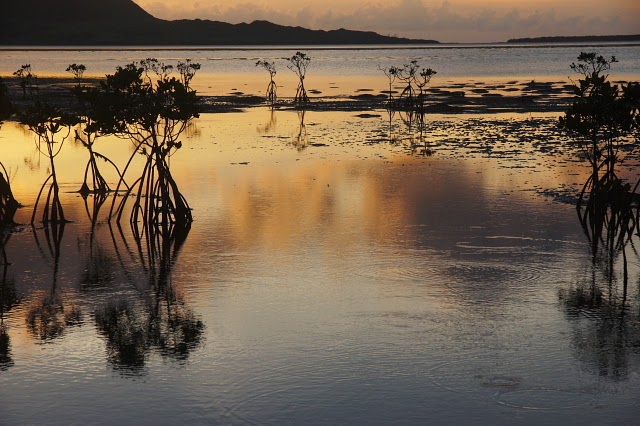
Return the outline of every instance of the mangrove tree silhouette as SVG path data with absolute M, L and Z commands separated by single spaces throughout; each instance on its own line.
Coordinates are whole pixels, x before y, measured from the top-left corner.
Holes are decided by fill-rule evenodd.
M 189 227 L 192 221 L 192 213 L 187 201 L 180 191 L 169 167 L 169 158 L 183 145 L 179 138 L 192 119 L 199 116 L 196 92 L 190 87 L 190 83 L 200 65 L 189 61 L 178 63 L 179 78 L 172 76 L 173 68 L 154 59 L 149 59 L 136 63 L 132 63 L 119 68 L 96 88 L 87 90 L 86 98 L 89 105 L 87 119 L 86 134 L 95 132 L 104 135 L 113 135 L 130 140 L 134 143 L 135 149 L 123 170 L 115 190 L 125 192 L 118 203 L 114 196 L 108 218 L 121 221 L 129 198 L 133 199 L 129 214 L 129 221 L 136 229 L 142 224 L 141 232 L 152 226 L 162 226 L 165 231 L 175 226 Z M 145 159 L 142 171 L 130 186 L 124 180 L 135 155 L 142 155 Z
M 13 73 L 13 74 L 19 81 L 20 88 L 22 89 L 23 99 L 27 99 L 27 95 L 33 96 L 38 90 L 37 76 L 33 73 L 30 64 L 26 64 L 21 66 L 22 67 Z
M 616 252 L 622 252 L 626 272 L 626 259 L 625 246 L 638 229 L 638 196 L 636 192 L 639 184 L 626 182 L 618 176 L 616 167 L 625 154 L 635 149 L 637 141 L 622 138 L 631 134 L 638 127 L 638 101 L 640 97 L 640 91 L 637 83 L 630 83 L 625 86 L 620 87 L 609 82 L 606 72 L 617 61 L 615 57 L 608 59 L 593 52 L 589 53 L 582 52 L 578 57 L 578 62 L 571 65 L 571 69 L 583 76 L 574 87 L 574 98 L 570 107 L 560 119 L 560 126 L 574 136 L 584 151 L 584 157 L 589 160 L 591 172 L 579 194 L 576 207 L 580 221 L 592 247 L 592 255 L 596 256 L 600 247 L 607 253 L 612 268 Z
M 27 126 L 36 136 L 36 146 L 40 153 L 46 156 L 49 161 L 49 167 L 50 173 L 42 185 L 35 201 L 31 220 L 31 224 L 35 222 L 37 212 L 43 193 L 46 189 L 46 196 L 42 210 L 41 220 L 46 226 L 49 222 L 57 223 L 66 221 L 62 204 L 60 200 L 60 192 L 55 163 L 55 159 L 61 151 L 66 140 L 69 136 L 72 127 L 79 122 L 75 115 L 64 112 L 59 108 L 52 106 L 47 103 L 37 100 L 20 115 L 20 122 Z
M 300 52 L 296 52 L 292 57 L 288 58 L 289 62 L 287 66 L 291 71 L 295 73 L 299 80 L 294 100 L 295 103 L 305 103 L 309 101 L 309 99 L 304 85 L 308 66 L 310 65 L 311 58 L 304 53 Z
M 260 66 L 264 68 L 268 72 L 270 76 L 270 81 L 267 87 L 266 94 L 266 98 L 268 102 L 272 105 L 274 105 L 277 99 L 277 87 L 274 78 L 277 73 L 274 62 L 269 62 L 264 60 L 260 60 L 256 62 L 256 66 Z

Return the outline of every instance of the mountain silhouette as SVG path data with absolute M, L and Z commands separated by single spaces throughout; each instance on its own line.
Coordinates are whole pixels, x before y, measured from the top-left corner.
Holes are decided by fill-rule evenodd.
M 232 24 L 207 20 L 177 20 L 171 21 L 155 18 L 131 0 L 19 0 L 7 2 L 0 10 L 0 45 L 11 46 L 42 46 L 65 45 L 79 46 L 102 45 L 127 46 L 145 45 L 180 46 L 189 45 L 319 45 L 348 44 L 398 44 L 439 43 L 433 40 L 419 40 L 386 36 L 372 32 L 341 29 L 328 31 L 278 25 L 267 21 L 255 21 L 251 23 Z

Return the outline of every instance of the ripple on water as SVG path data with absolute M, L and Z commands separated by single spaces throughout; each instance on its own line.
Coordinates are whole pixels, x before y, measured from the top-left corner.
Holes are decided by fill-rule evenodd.
M 578 390 L 547 388 L 531 388 L 529 389 L 516 389 L 497 392 L 494 396 L 494 400 L 501 405 L 524 410 L 541 410 L 552 411 L 572 409 L 596 404 L 594 397 L 582 391 Z
M 589 406 L 596 406 L 596 395 L 586 389 L 577 388 L 573 389 L 558 387 L 551 383 L 555 381 L 552 373 L 545 379 L 545 372 L 531 374 L 530 363 L 526 358 L 511 358 L 507 360 L 498 360 L 488 354 L 480 355 L 468 354 L 466 356 L 436 364 L 430 369 L 427 374 L 432 383 L 441 388 L 453 392 L 487 398 L 500 405 L 523 410 L 545 410 L 549 411 L 570 409 Z M 549 386 L 545 386 L 540 380 L 549 381 Z
M 446 390 L 458 393 L 465 393 L 476 394 L 479 388 L 517 388 L 524 380 L 520 377 L 495 372 L 501 368 L 497 363 L 492 363 L 488 360 L 483 360 L 475 359 L 472 361 L 468 359 L 457 359 L 436 364 L 435 366 L 428 370 L 428 378 L 437 386 Z
M 550 257 L 558 255 L 558 249 L 567 244 L 571 244 L 571 241 L 505 236 L 478 236 L 465 241 L 456 243 L 456 247 L 461 250 L 464 260 L 453 266 L 450 272 L 455 276 L 459 276 L 467 280 L 508 280 L 512 284 L 537 282 L 552 273 L 555 263 L 549 261 Z M 509 257 L 509 261 L 505 263 L 505 256 Z

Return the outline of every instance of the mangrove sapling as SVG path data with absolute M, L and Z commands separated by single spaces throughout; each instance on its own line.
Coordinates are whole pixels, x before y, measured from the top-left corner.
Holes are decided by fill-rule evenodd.
M 179 138 L 192 119 L 199 116 L 196 93 L 189 84 L 198 66 L 189 62 L 180 64 L 181 78 L 169 77 L 167 66 L 160 66 L 156 82 L 146 76 L 155 69 L 155 61 L 140 64 L 134 63 L 118 68 L 115 74 L 107 76 L 98 89 L 91 92 L 91 130 L 130 139 L 134 144 L 135 150 L 122 172 L 122 177 L 126 174 L 136 153 L 143 155 L 145 160 L 141 175 L 131 184 L 118 204 L 114 198 L 108 217 L 121 221 L 129 197 L 134 199 L 129 216 L 130 223 L 137 229 L 138 223 L 143 223 L 143 232 L 152 226 L 162 226 L 165 230 L 174 226 L 189 227 L 192 221 L 191 210 L 186 200 L 179 190 L 169 168 L 169 157 L 183 145 Z M 124 178 L 120 178 L 116 192 L 124 185 Z
M 392 143 L 397 143 L 393 135 L 393 118 L 395 114 L 395 111 L 393 99 L 393 85 L 397 79 L 400 71 L 400 68 L 393 66 L 388 68 L 384 68 L 378 67 L 385 75 L 387 77 L 389 86 L 388 93 L 387 108 L 386 108 L 389 120 L 389 141 Z
M 388 92 L 388 96 L 387 109 L 390 110 L 392 109 L 393 97 L 393 84 L 397 79 L 401 70 L 402 69 L 394 66 L 387 68 L 377 68 L 384 73 L 388 80 L 389 88 Z
M 195 76 L 198 70 L 200 70 L 201 66 L 199 63 L 195 63 L 190 60 L 192 59 L 185 59 L 187 60 L 178 62 L 177 67 L 178 71 L 180 75 L 180 80 L 186 89 L 191 90 L 190 85 L 191 81 Z
M 56 172 L 55 161 L 71 131 L 72 126 L 76 125 L 78 121 L 76 117 L 46 103 L 37 101 L 20 116 L 21 123 L 27 126 L 36 136 L 36 145 L 39 151 L 49 159 L 50 173 L 42 185 L 36 199 L 30 223 L 34 223 L 43 192 L 49 183 L 41 218 L 42 223 L 46 224 L 50 222 L 54 223 L 65 222 L 66 220 L 60 198 L 60 190 Z
M 74 64 L 70 64 L 67 68 L 66 71 L 72 73 L 76 82 L 77 85 L 81 85 L 83 76 L 86 71 L 86 67 L 84 64 L 80 64 L 72 63 Z
M 426 99 L 425 87 L 431 80 L 431 79 L 437 72 L 429 68 L 424 68 L 413 78 L 419 91 L 417 99 L 417 104 L 418 114 L 421 125 L 424 125 L 425 105 L 425 97 Z
M 32 95 L 38 90 L 37 79 L 36 75 L 32 73 L 31 66 L 30 64 L 26 64 L 21 66 L 22 67 L 12 74 L 19 79 L 19 84 L 22 90 L 23 94 L 23 99 L 27 99 L 27 94 Z
M 275 63 L 262 60 L 256 61 L 256 66 L 262 66 L 270 75 L 270 81 L 267 87 L 266 94 L 266 98 L 268 102 L 272 105 L 274 105 L 277 99 L 277 87 L 274 78 L 277 72 L 275 67 Z
M 405 86 L 398 99 L 399 107 L 403 107 L 407 110 L 412 111 L 416 108 L 417 95 L 413 85 L 416 80 L 416 75 L 420 67 L 416 59 L 407 64 L 397 70 L 397 74 L 398 78 Z M 404 105 L 400 104 L 404 103 Z
M 305 53 L 299 52 L 295 52 L 297 53 L 290 58 L 288 58 L 289 64 L 286 66 L 297 75 L 299 81 L 294 100 L 295 103 L 305 103 L 309 101 L 309 99 L 304 85 L 307 69 L 311 60 Z

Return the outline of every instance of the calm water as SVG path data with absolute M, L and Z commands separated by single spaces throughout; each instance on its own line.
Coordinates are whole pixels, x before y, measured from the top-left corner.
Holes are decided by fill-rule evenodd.
M 637 424 L 640 389 L 640 258 L 629 250 L 629 289 L 623 294 L 621 261 L 617 258 L 612 275 L 603 259 L 593 259 L 573 206 L 542 195 L 576 191 L 588 172 L 549 116 L 435 117 L 425 140 L 434 155 L 421 155 L 420 147 L 388 143 L 389 139 L 417 140 L 397 118 L 391 129 L 384 113 L 366 119 L 349 112 L 308 112 L 255 110 L 242 113 L 204 115 L 186 132 L 183 149 L 171 158 L 171 167 L 193 210 L 195 222 L 183 245 L 155 267 L 127 227 L 110 227 L 103 218 L 92 228 L 78 190 L 87 153 L 68 140 L 57 163 L 66 215 L 73 220 L 55 235 L 26 225 L 4 239 L 8 265 L 2 267 L 2 352 L 0 356 L 0 423 L 5 424 L 279 424 L 381 424 L 385 423 L 456 424 Z M 48 173 L 45 160 L 37 154 L 32 136 L 12 122 L 0 128 L 0 158 L 11 173 L 15 197 L 24 204 L 17 221 L 27 223 L 40 185 Z M 120 139 L 100 140 L 98 149 L 120 164 L 128 157 L 131 147 Z M 630 157 L 629 176 L 635 176 L 637 159 Z M 33 55 L 77 55 L 66 52 L 44 52 Z

